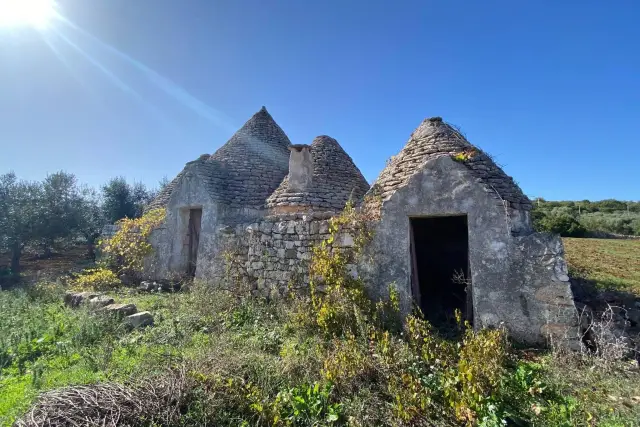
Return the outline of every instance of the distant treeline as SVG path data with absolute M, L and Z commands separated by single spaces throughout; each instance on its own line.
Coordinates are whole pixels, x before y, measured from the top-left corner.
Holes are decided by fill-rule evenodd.
M 53 250 L 63 247 L 67 244 L 82 241 L 87 245 L 88 256 L 94 257 L 94 246 L 104 225 L 111 223 L 125 217 L 134 218 L 142 215 L 144 208 L 167 182 L 166 178 L 160 182 L 158 188 L 148 188 L 142 183 L 129 184 L 123 177 L 113 178 L 98 189 L 79 184 L 75 176 L 63 171 L 48 175 L 43 181 L 28 181 L 19 179 L 13 172 L 0 175 L 0 254 L 9 254 L 8 265 L 0 265 L 0 279 L 8 274 L 13 275 L 20 272 L 20 261 L 25 249 L 45 257 L 51 256 Z
M 603 233 L 622 235 L 640 235 L 640 202 L 628 201 L 622 201 L 611 199 L 593 202 L 588 200 L 576 201 L 547 201 L 541 198 L 533 199 L 533 209 L 531 213 L 534 226 L 538 231 L 548 231 L 561 234 L 566 237 L 581 237 Z

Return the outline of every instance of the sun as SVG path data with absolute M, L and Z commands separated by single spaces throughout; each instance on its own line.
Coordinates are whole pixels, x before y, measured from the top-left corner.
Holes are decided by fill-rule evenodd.
M 0 0 L 0 27 L 30 27 L 38 29 L 45 29 L 56 15 L 55 6 L 55 0 Z

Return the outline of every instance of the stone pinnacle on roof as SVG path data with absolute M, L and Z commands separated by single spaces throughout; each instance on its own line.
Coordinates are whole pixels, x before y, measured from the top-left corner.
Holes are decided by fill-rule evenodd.
M 309 147 L 313 162 L 313 174 L 309 188 L 299 191 L 290 188 L 288 174 L 277 189 L 267 200 L 267 207 L 277 212 L 285 212 L 313 210 L 318 211 L 341 211 L 349 199 L 357 201 L 363 197 L 369 187 L 365 179 L 350 157 L 335 139 L 324 135 L 315 138 Z
M 503 170 L 483 151 L 469 143 L 458 131 L 438 117 L 434 117 L 424 120 L 412 134 L 409 140 L 400 153 L 393 157 L 381 173 L 371 188 L 370 193 L 379 196 L 384 200 L 388 199 L 395 191 L 407 184 L 410 178 L 421 169 L 427 161 L 443 156 L 461 157 L 462 163 L 484 184 L 493 190 L 494 195 L 509 203 L 512 208 L 527 210 L 531 209 L 531 203 L 511 177 L 505 174 Z

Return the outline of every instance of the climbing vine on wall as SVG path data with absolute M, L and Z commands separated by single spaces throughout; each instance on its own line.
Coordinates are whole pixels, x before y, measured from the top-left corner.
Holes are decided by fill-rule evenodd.
M 125 218 L 117 222 L 118 230 L 111 238 L 100 242 L 100 248 L 103 255 L 103 261 L 112 269 L 121 274 L 138 274 L 142 272 L 144 267 L 144 259 L 152 253 L 153 249 L 148 239 L 152 231 L 161 225 L 165 218 L 166 213 L 164 209 L 155 209 L 145 213 L 142 217 L 134 219 Z
M 309 269 L 310 281 L 311 301 L 316 324 L 329 335 L 355 334 L 362 323 L 358 318 L 363 315 L 373 318 L 380 314 L 378 308 L 366 295 L 364 281 L 357 275 L 355 264 L 374 234 L 372 226 L 374 218 L 369 210 L 356 208 L 349 202 L 343 212 L 329 220 L 329 229 L 330 237 L 314 248 Z M 395 295 L 394 289 L 390 289 L 390 294 Z M 344 244 L 349 240 L 350 244 Z

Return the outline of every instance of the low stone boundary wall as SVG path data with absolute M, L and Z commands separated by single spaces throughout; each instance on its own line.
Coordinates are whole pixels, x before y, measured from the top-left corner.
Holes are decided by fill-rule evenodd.
M 275 291 L 282 296 L 288 289 L 306 288 L 309 282 L 309 266 L 314 246 L 319 245 L 324 241 L 332 250 L 353 246 L 353 238 L 347 233 L 339 233 L 333 241 L 329 241 L 331 236 L 329 220 L 333 215 L 329 213 L 310 213 L 308 214 L 285 214 L 267 217 L 259 222 L 240 224 L 235 227 L 226 226 L 218 230 L 222 238 L 221 256 L 225 258 L 226 275 L 241 280 L 250 286 L 252 291 L 264 294 L 273 295 Z
M 612 233 L 601 231 L 588 231 L 585 235 L 586 238 L 610 239 L 626 239 L 635 240 L 640 239 L 640 236 L 634 235 L 628 235 Z

